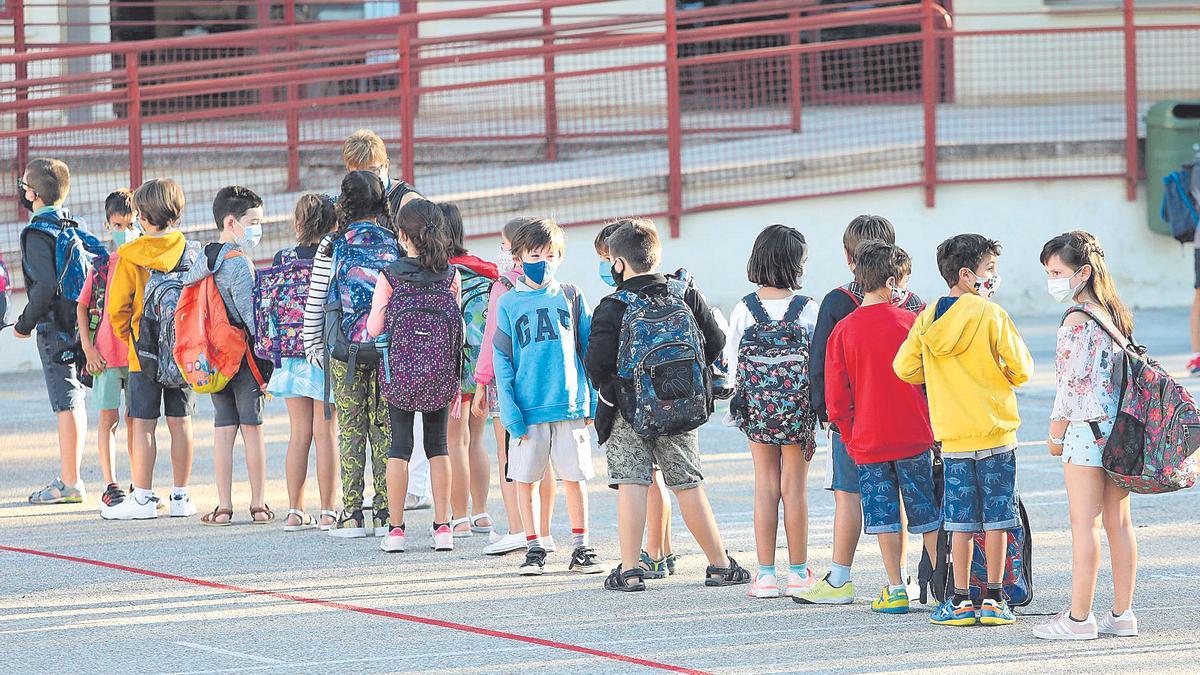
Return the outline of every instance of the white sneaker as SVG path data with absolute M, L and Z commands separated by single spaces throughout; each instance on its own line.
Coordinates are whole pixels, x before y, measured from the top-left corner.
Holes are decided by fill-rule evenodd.
M 191 502 L 189 495 L 184 495 L 172 494 L 169 501 L 170 517 L 174 518 L 195 516 L 197 512 L 196 506 Z
M 1132 637 L 1138 635 L 1138 622 L 1131 607 L 1122 614 L 1114 617 L 1111 611 L 1104 612 L 1097 622 L 1098 633 L 1102 634 L 1123 637 Z
M 436 530 L 430 529 L 432 539 L 431 548 L 435 551 L 452 551 L 454 548 L 454 536 L 449 526 L 443 525 Z
M 1098 635 L 1097 622 L 1095 616 L 1089 612 L 1087 619 L 1081 622 L 1072 620 L 1069 609 L 1061 612 L 1048 622 L 1033 627 L 1033 635 L 1037 638 L 1048 640 L 1057 640 L 1072 641 L 1097 639 Z
M 136 496 L 130 494 L 120 503 L 110 507 L 102 507 L 100 513 L 103 520 L 148 520 L 157 518 L 156 508 L 159 500 L 156 496 L 152 495 L 144 501 L 140 501 Z
M 554 539 L 552 535 L 547 535 L 540 538 L 541 544 L 543 549 L 548 553 L 555 552 L 556 550 L 556 545 Z
M 483 553 L 487 555 L 500 555 L 526 548 L 526 540 L 524 531 L 515 533 L 511 533 L 501 536 L 495 541 L 483 547 Z
M 811 589 L 817 584 L 818 580 L 813 572 L 810 568 L 806 568 L 806 573 L 804 577 L 789 571 L 787 579 L 787 586 L 782 593 L 788 597 L 792 597 L 803 592 Z
M 763 599 L 780 597 L 780 591 L 778 579 L 775 574 L 757 574 L 747 593 L 748 597 Z
M 381 540 L 380 547 L 381 551 L 392 553 L 405 551 L 406 537 L 405 529 L 398 527 L 393 527 L 385 537 Z

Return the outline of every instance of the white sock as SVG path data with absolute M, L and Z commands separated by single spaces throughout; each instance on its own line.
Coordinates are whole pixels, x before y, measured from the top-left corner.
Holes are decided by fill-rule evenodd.
M 135 486 L 133 490 L 133 497 L 143 503 L 153 497 L 153 491 L 150 489 L 139 488 Z
M 186 498 L 188 495 L 188 487 L 184 486 L 184 487 L 173 486 L 171 494 L 173 498 L 177 496 Z
M 894 593 L 899 591 L 905 589 L 905 585 L 903 583 L 898 585 L 894 585 L 888 584 L 889 591 Z

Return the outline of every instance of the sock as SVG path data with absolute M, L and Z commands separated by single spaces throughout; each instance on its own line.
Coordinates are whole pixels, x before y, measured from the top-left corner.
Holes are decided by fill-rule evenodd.
M 572 528 L 571 532 L 572 536 L 572 544 L 574 548 L 576 548 L 588 545 L 588 537 L 586 528 Z
M 828 582 L 832 587 L 840 587 L 851 580 L 851 567 L 848 565 L 843 565 L 836 563 L 831 563 L 830 570 L 828 576 Z
M 988 582 L 987 589 L 985 595 L 985 599 L 989 599 L 998 601 L 1002 599 L 1002 583 L 994 583 Z
M 445 527 L 449 528 L 449 523 L 442 523 L 432 522 L 432 528 L 435 532 L 441 528 L 441 527 Z
M 132 496 L 140 502 L 145 502 L 153 496 L 153 491 L 150 489 L 137 488 L 135 485 Z
M 803 578 L 807 577 L 807 563 L 800 563 L 800 564 L 789 565 L 789 571 L 791 574 L 795 574 Z
M 896 585 L 889 584 L 888 588 L 891 593 L 896 593 L 902 590 L 905 590 L 906 587 L 904 583 Z
M 761 565 L 761 563 L 758 567 L 758 576 L 760 577 L 768 575 L 776 575 L 776 569 L 774 564 L 768 565 Z
M 526 541 L 527 549 L 531 549 L 536 547 L 541 548 L 542 546 L 539 537 L 535 534 L 530 535 L 526 535 Z
M 957 605 L 963 602 L 970 601 L 969 590 L 954 588 L 953 591 L 953 604 Z
M 1073 622 L 1078 623 L 1082 623 L 1086 622 L 1086 618 L 1084 619 L 1076 619 L 1069 611 L 1068 613 L 1068 618 Z
M 188 487 L 181 487 L 175 486 L 172 488 L 171 497 L 179 497 L 186 498 L 188 495 Z
M 406 533 L 406 524 L 402 523 L 397 525 L 389 523 L 389 529 L 399 529 L 402 533 Z

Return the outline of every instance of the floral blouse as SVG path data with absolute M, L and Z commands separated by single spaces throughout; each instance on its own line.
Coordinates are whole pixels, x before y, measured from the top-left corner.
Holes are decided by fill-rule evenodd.
M 1060 326 L 1057 332 L 1056 365 L 1056 394 L 1051 415 L 1051 420 L 1065 420 L 1075 422 L 1097 422 L 1113 418 L 1117 413 L 1119 372 L 1113 365 L 1120 365 L 1119 348 L 1109 335 L 1094 320 L 1075 326 Z

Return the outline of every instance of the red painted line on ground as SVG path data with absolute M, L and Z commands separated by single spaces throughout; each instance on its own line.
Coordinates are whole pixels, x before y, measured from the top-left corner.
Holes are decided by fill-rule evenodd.
M 659 670 L 694 675 L 710 675 L 704 671 L 644 659 L 540 638 L 380 609 L 376 609 L 263 589 L 247 588 L 219 582 L 194 578 L 107 562 L 30 549 L 0 545 L 0 551 L 5 551 L 89 565 L 167 580 L 227 591 L 268 597 L 421 624 L 479 635 L 520 642 L 633 664 Z

